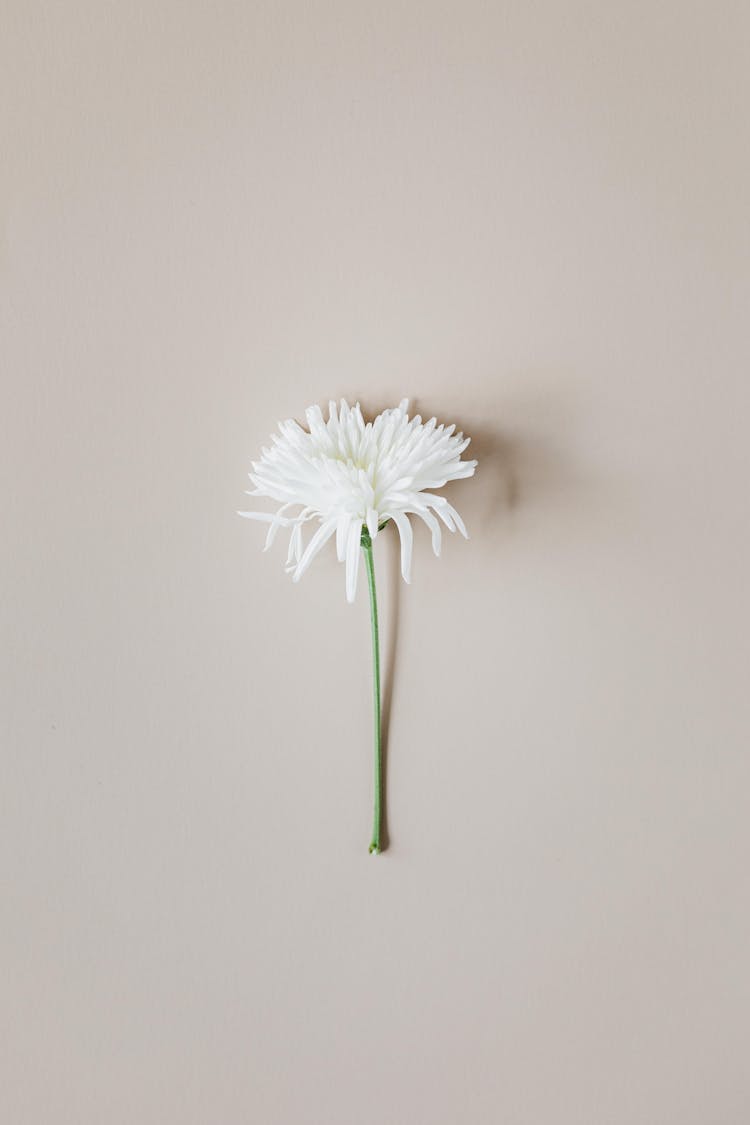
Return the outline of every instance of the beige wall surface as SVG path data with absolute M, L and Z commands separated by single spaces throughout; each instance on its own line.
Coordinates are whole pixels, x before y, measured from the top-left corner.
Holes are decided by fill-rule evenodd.
M 742 1125 L 750 1120 L 749 655 L 750 10 L 746 3 L 421 3 L 8 0 L 2 5 L 0 311 L 2 331 L 0 978 L 0 1120 L 6 1125 L 585 1125 Z M 371 727 L 369 620 L 365 584 L 350 607 L 332 545 L 296 586 L 283 571 L 286 544 L 262 554 L 263 527 L 238 519 L 249 468 L 277 421 L 342 395 L 374 412 L 410 395 L 415 409 L 465 428 L 480 462 L 476 477 L 449 488 L 472 533 L 433 558 L 425 528 L 416 529 L 413 584 L 399 582 L 395 532 L 376 544 L 389 705 L 389 850 L 370 859 Z

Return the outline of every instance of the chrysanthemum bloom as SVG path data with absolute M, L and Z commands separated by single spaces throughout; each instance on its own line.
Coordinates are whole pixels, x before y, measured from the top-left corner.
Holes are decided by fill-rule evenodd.
M 364 552 L 368 575 L 372 616 L 376 718 L 376 802 L 372 852 L 380 852 L 381 793 L 382 781 L 378 636 L 372 544 L 388 521 L 393 521 L 400 535 L 402 576 L 407 583 L 411 578 L 412 530 L 409 516 L 417 516 L 430 528 L 435 555 L 440 554 L 442 524 L 468 537 L 460 516 L 445 497 L 432 493 L 450 481 L 473 476 L 477 462 L 460 460 L 470 440 L 435 421 L 423 423 L 420 416 L 409 417 L 407 398 L 396 408 L 386 410 L 366 424 L 358 402 L 352 409 L 343 399 L 339 408 L 331 401 L 327 423 L 317 405 L 306 410 L 307 430 L 294 420 L 283 422 L 249 475 L 255 487 L 248 495 L 270 498 L 282 506 L 274 513 L 240 512 L 244 517 L 269 523 L 265 549 L 269 549 L 280 527 L 291 527 L 287 568 L 297 582 L 326 542 L 335 535 L 338 560 L 346 563 L 346 594 L 349 602 L 355 599 L 361 548 Z M 319 524 L 306 546 L 303 542 L 303 525 L 314 520 Z

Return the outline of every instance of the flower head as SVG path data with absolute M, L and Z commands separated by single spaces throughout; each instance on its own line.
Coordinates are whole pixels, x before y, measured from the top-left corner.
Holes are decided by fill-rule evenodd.
M 389 519 L 398 527 L 401 544 L 401 568 L 404 581 L 410 582 L 412 547 L 411 514 L 419 517 L 430 528 L 435 555 L 441 552 L 441 521 L 451 532 L 457 529 L 468 538 L 460 516 L 446 498 L 432 493 L 449 481 L 473 476 L 477 462 L 460 460 L 470 440 L 452 426 L 438 425 L 435 418 L 424 424 L 419 415 L 409 419 L 407 398 L 398 407 L 385 410 L 371 422 L 365 422 L 358 402 L 352 409 L 343 399 L 339 407 L 331 401 L 328 422 L 317 405 L 306 410 L 307 430 L 294 420 L 283 422 L 249 475 L 254 487 L 247 495 L 270 498 L 282 505 L 275 513 L 241 512 L 244 517 L 269 523 L 265 549 L 269 549 L 280 527 L 292 527 L 286 568 L 297 582 L 326 542 L 335 535 L 338 560 L 346 563 L 346 598 L 352 603 L 356 592 L 361 537 L 365 528 L 373 541 Z M 303 545 L 303 524 L 317 520 L 318 526 L 307 545 Z

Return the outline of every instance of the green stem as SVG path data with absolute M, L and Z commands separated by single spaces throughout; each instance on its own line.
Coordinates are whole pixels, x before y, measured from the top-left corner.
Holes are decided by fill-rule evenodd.
M 374 732 L 374 800 L 372 841 L 369 848 L 370 854 L 378 854 L 381 850 L 381 831 L 383 815 L 383 768 L 381 714 L 380 661 L 379 652 L 379 632 L 376 590 L 372 542 L 367 528 L 362 528 L 361 545 L 364 553 L 368 579 L 371 618 L 373 664 Z

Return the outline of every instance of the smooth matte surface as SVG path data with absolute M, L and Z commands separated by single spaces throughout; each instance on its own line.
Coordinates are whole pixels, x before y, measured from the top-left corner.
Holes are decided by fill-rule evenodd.
M 2 14 L 2 492 L 2 675 L 0 1119 L 8 1125 L 414 1125 L 674 1125 L 743 1125 L 750 1117 L 750 1040 L 748 455 L 750 258 L 750 11 L 746 3 L 134 3 L 5 1 Z M 263 529 L 238 519 L 249 464 L 278 420 L 343 394 L 375 411 L 409 394 L 420 412 L 458 423 L 475 436 L 479 475 L 450 489 L 473 539 L 450 539 L 440 560 L 417 530 L 413 585 L 398 585 L 393 538 L 377 543 L 389 725 L 389 851 L 368 857 L 372 787 L 369 626 L 366 584 L 348 607 L 342 569 L 329 551 L 295 587 L 283 573 L 284 545 L 262 555 Z

